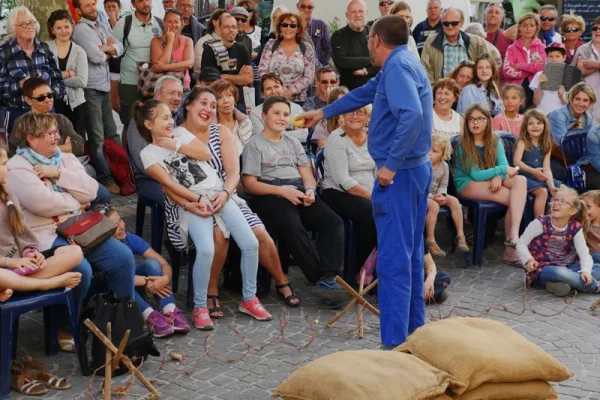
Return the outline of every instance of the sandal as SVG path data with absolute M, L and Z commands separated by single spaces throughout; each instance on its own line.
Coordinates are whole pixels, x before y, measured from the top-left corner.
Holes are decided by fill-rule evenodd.
M 219 300 L 219 296 L 217 295 L 208 295 L 207 298 L 213 301 L 213 306 L 212 308 L 208 308 L 210 318 L 215 319 L 223 319 L 224 317 L 224 313 L 221 308 L 221 307 L 216 305 L 218 300 Z
M 428 241 L 427 239 L 426 244 L 432 256 L 446 257 L 446 253 L 443 251 L 441 249 L 435 241 Z
M 64 378 L 60 378 L 47 372 L 43 361 L 29 356 L 23 360 L 23 364 L 26 369 L 26 373 L 27 377 L 43 383 L 47 388 L 57 390 L 66 390 L 71 388 L 71 384 Z
M 276 285 L 276 289 L 277 295 L 278 297 L 283 299 L 287 305 L 291 307 L 295 307 L 300 305 L 300 300 L 294 293 L 291 285 L 289 282 L 281 285 Z M 280 289 L 283 289 L 287 287 L 289 287 L 290 290 L 292 294 L 286 297 L 281 293 Z
M 29 396 L 36 396 L 46 394 L 48 390 L 43 383 L 30 379 L 25 375 L 24 371 L 23 364 L 19 362 L 13 362 L 11 366 L 10 388 L 20 393 Z
M 75 353 L 76 351 L 74 340 L 73 338 L 67 339 L 60 339 L 59 337 L 59 345 L 60 351 L 68 353 Z
M 469 249 L 465 236 L 457 236 L 456 243 L 457 241 L 457 247 L 461 252 L 468 253 L 469 251 Z

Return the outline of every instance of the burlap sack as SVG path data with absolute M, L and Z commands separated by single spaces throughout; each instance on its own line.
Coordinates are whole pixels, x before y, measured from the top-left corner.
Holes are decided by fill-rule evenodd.
M 485 383 L 477 388 L 456 396 L 453 400 L 479 400 L 483 399 L 492 400 L 558 400 L 558 396 L 551 385 L 544 381 L 536 380 L 527 382 L 513 383 Z
M 571 377 L 572 373 L 558 361 L 522 336 L 502 323 L 487 319 L 477 318 L 449 318 L 424 325 L 408 337 L 407 341 L 395 350 L 413 354 L 433 366 L 448 373 L 464 385 L 452 389 L 457 394 L 461 394 L 468 390 L 472 390 L 487 382 L 522 382 L 537 380 L 561 382 Z
M 434 399 L 445 393 L 448 387 L 454 387 L 459 384 L 449 375 L 429 365 L 415 357 L 404 353 L 369 350 L 362 351 L 347 351 L 331 354 L 318 359 L 302 367 L 290 375 L 273 393 L 272 397 L 287 400 L 424 400 Z

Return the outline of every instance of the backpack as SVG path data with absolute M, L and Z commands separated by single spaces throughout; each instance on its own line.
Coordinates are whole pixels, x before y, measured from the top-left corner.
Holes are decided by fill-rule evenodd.
M 93 334 L 91 350 L 91 363 L 88 357 L 87 344 L 90 330 L 84 323 L 88 318 L 106 336 L 106 324 L 111 321 L 111 340 L 114 346 L 118 348 L 121 341 L 127 330 L 131 330 L 129 338 L 123 353 L 130 358 L 133 364 L 137 369 L 147 359 L 148 355 L 159 357 L 160 353 L 154 344 L 152 334 L 145 324 L 142 314 L 136 302 L 129 297 L 122 299 L 117 299 L 113 291 L 106 293 L 100 293 L 93 296 L 87 303 L 80 316 L 80 339 L 83 350 L 82 365 L 83 374 L 87 376 L 91 375 L 97 370 L 97 374 L 103 376 L 105 371 L 102 367 L 106 361 L 106 346 Z M 118 370 L 113 371 L 112 375 L 117 376 L 125 374 L 128 370 L 121 361 Z
M 126 150 L 121 146 L 109 139 L 104 139 L 104 150 L 110 171 L 115 181 L 120 186 L 120 195 L 127 196 L 136 192 L 136 187 L 134 178 L 128 158 Z
M 132 25 L 133 19 L 133 14 L 130 14 L 125 17 L 125 19 L 122 43 L 124 47 L 123 56 L 126 52 L 128 47 L 127 43 L 127 39 L 130 33 Z M 165 29 L 164 24 L 162 19 L 155 16 L 152 17 L 154 18 L 164 33 Z

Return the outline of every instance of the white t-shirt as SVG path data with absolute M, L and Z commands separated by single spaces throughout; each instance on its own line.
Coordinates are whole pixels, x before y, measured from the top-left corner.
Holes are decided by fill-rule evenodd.
M 563 106 L 562 102 L 558 96 L 557 91 L 542 90 L 542 98 L 540 104 L 536 107 L 541 110 L 547 115 L 551 112 Z M 530 89 L 534 91 L 537 89 L 540 84 L 539 81 L 539 76 L 544 72 L 542 71 L 536 73 L 534 77 L 531 81 L 529 85 Z
M 444 121 L 437 115 L 435 111 L 433 113 L 433 130 L 435 134 L 441 135 L 450 138 L 457 135 L 461 135 L 461 115 L 457 112 L 451 109 L 452 113 L 452 119 L 449 121 Z
M 173 179 L 193 192 L 199 194 L 208 190 L 220 190 L 222 183 L 216 172 L 207 162 L 195 160 L 181 153 L 177 153 L 173 150 L 168 149 L 151 144 L 149 144 L 140 153 L 141 160 L 145 169 L 155 164 L 159 164 L 171 175 Z M 173 130 L 174 138 L 183 144 L 189 144 L 196 137 L 186 129 L 182 127 L 178 127 Z

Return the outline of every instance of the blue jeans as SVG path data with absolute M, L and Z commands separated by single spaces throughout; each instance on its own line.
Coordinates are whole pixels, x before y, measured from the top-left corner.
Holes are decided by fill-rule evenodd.
M 162 268 L 159 261 L 154 258 L 149 258 L 138 264 L 135 271 L 135 275 L 146 276 L 162 276 Z M 166 305 L 171 304 L 176 302 L 173 295 L 164 298 L 154 295 L 155 298 L 159 305 L 159 309 L 162 310 Z M 139 307 L 142 312 L 151 307 L 136 290 L 134 293 L 135 299 Z
M 91 208 L 92 208 L 97 205 L 104 206 L 102 205 L 110 204 L 111 200 L 111 195 L 109 191 L 104 185 L 100 184 L 98 189 L 96 198 L 91 203 Z
M 594 264 L 592 270 L 592 282 L 589 286 L 584 284 L 579 273 L 581 269 L 579 264 L 572 264 L 566 267 L 560 266 L 547 266 L 543 268 L 540 274 L 534 283 L 534 287 L 545 288 L 547 282 L 562 282 L 566 283 L 574 289 L 581 292 L 592 293 L 600 293 L 600 287 L 598 281 L 600 278 L 600 264 Z
M 372 193 L 373 214 L 377 230 L 378 246 L 377 273 L 379 279 L 378 294 L 381 316 L 381 337 L 383 346 L 396 346 L 403 343 L 408 335 L 425 323 L 424 274 L 424 266 L 423 233 L 427 208 L 427 201 L 432 173 L 430 162 L 418 167 L 397 171 L 392 184 L 382 188 L 377 181 Z
M 134 289 L 135 261 L 131 250 L 124 244 L 116 239 L 111 237 L 83 258 L 82 262 L 71 271 L 74 272 L 80 272 L 82 276 L 81 282 L 77 287 L 73 288 L 73 295 L 76 307 L 78 313 L 87 293 L 91 283 L 93 271 L 98 271 L 102 273 L 110 290 L 114 290 L 117 297 L 122 298 L 129 296 L 133 298 Z M 64 246 L 68 245 L 68 241 L 58 236 L 53 243 L 52 248 Z M 60 313 L 64 323 L 59 326 L 64 327 L 71 325 L 68 320 L 67 313 Z
M 600 263 L 600 252 L 596 253 L 591 253 L 591 254 L 594 264 Z
M 242 301 L 248 301 L 256 296 L 256 281 L 258 265 L 258 241 L 239 208 L 231 198 L 221 210 L 223 219 L 242 253 L 241 262 L 241 270 L 243 283 L 242 296 Z M 203 218 L 188 212 L 188 227 L 189 235 L 196 248 L 196 258 L 193 269 L 194 303 L 194 308 L 207 308 L 207 294 L 211 268 L 214 255 L 213 217 Z

